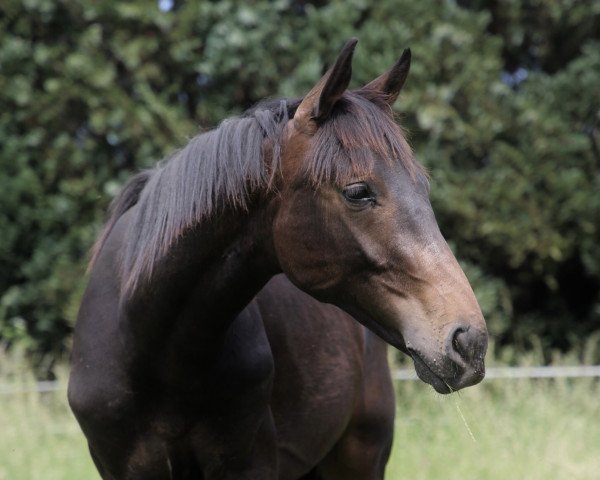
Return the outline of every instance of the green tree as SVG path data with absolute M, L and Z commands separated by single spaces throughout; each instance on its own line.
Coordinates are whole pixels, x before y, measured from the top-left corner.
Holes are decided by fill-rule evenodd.
M 360 39 L 355 61 L 355 86 L 366 82 L 390 66 L 406 45 L 413 49 L 413 68 L 397 109 L 420 160 L 432 171 L 432 200 L 442 229 L 466 268 L 497 341 L 527 347 L 532 334 L 541 337 L 545 348 L 569 348 L 600 326 L 600 36 L 600 0 L 535 2 L 465 0 L 454 2 L 391 0 L 312 1 L 292 0 L 174 2 L 165 12 L 153 1 L 6 0 L 0 4 L 0 336 L 5 344 L 25 342 L 41 375 L 51 374 L 53 360 L 68 351 L 68 341 L 84 282 L 86 254 L 98 230 L 107 204 L 134 170 L 151 165 L 198 132 L 268 96 L 296 96 L 308 90 L 350 35 Z

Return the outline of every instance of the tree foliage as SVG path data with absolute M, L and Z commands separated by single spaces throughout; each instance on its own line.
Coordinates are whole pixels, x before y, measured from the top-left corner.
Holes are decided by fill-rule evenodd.
M 553 0 L 549 2 L 397 0 L 306 1 L 298 0 L 193 2 L 6 0 L 0 4 L 0 334 L 4 343 L 25 342 L 41 372 L 50 372 L 53 359 L 65 352 L 84 282 L 86 254 L 100 225 L 107 204 L 129 174 L 162 158 L 201 128 L 206 128 L 268 96 L 299 96 L 314 83 L 347 37 L 356 36 L 360 39 L 355 61 L 355 85 L 361 85 L 388 68 L 407 45 L 413 49 L 413 69 L 397 108 L 419 158 L 432 173 L 432 200 L 441 228 L 467 269 L 497 342 L 527 346 L 532 334 L 542 338 L 545 348 L 570 348 L 600 325 L 600 1 Z

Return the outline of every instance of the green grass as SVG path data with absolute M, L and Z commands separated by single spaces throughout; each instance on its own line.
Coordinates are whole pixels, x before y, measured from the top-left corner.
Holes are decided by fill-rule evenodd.
M 0 396 L 0 480 L 82 480 L 99 478 L 92 463 L 82 434 L 75 420 L 69 411 L 66 400 L 66 391 L 41 394 L 23 393 Z
M 561 480 L 600 479 L 600 382 L 589 379 L 570 380 L 490 380 L 481 385 L 467 389 L 451 396 L 439 396 L 423 383 L 408 382 L 398 383 L 398 405 L 394 446 L 388 469 L 388 478 L 463 480 L 476 479 Z M 464 422 L 458 409 L 464 414 Z
M 600 478 L 600 383 L 592 380 L 493 380 L 451 396 L 436 395 L 431 388 L 419 382 L 399 382 L 396 433 L 393 451 L 387 474 L 388 479 L 434 480 L 469 479 L 566 480 Z M 81 480 L 98 478 L 88 454 L 83 437 L 66 404 L 65 391 L 44 394 L 24 393 L 0 396 L 0 480 Z M 32 386 L 31 381 L 11 374 L 2 384 L 15 383 L 21 387 Z M 474 436 L 473 440 L 457 409 L 457 403 Z

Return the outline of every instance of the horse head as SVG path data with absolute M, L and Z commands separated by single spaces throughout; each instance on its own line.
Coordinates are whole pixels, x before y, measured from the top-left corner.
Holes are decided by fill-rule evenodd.
M 443 394 L 480 382 L 485 375 L 484 358 L 487 347 L 487 332 L 484 318 L 468 280 L 439 230 L 429 199 L 429 181 L 423 169 L 416 161 L 401 129 L 394 120 L 392 107 L 406 79 L 410 65 L 410 51 L 406 50 L 390 70 L 360 89 L 349 92 L 352 55 L 356 42 L 354 38 L 344 46 L 334 65 L 304 97 L 285 127 L 283 134 L 280 178 L 276 182 L 278 207 L 273 228 L 273 244 L 280 267 L 297 286 L 318 299 L 341 307 L 388 342 L 411 356 L 419 377 Z

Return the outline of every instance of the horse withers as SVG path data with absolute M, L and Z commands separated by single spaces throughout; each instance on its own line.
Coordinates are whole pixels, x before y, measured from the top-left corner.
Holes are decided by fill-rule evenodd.
M 410 54 L 407 50 L 393 68 L 360 90 L 348 91 L 355 39 L 345 45 L 335 64 L 301 101 L 286 101 L 257 107 L 244 116 L 223 122 L 218 128 L 198 136 L 161 166 L 133 178 L 113 204 L 112 214 L 96 246 L 90 276 L 75 329 L 69 401 L 87 438 L 94 460 L 104 478 L 186 478 L 194 475 L 206 478 L 277 478 L 279 469 L 275 426 L 271 404 L 273 358 L 265 333 L 245 308 L 272 276 L 283 271 L 297 287 L 317 299 L 337 305 L 394 346 L 412 356 L 418 375 L 442 394 L 477 383 L 483 378 L 487 336 L 483 317 L 469 283 L 439 231 L 428 198 L 428 182 L 390 111 L 409 70 Z M 240 315 L 248 320 L 230 330 Z

